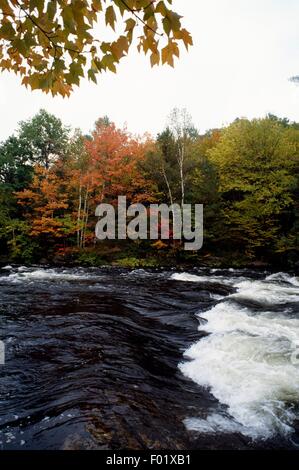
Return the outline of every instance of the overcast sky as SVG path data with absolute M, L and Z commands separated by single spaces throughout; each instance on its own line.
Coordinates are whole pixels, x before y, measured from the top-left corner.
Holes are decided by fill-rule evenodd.
M 12 74 L 0 74 L 0 100 L 1 112 L 0 141 L 15 131 L 18 121 L 31 117 L 42 107 L 57 115 L 67 124 L 80 128 L 85 132 L 91 129 L 95 120 L 100 116 L 107 115 L 120 127 L 127 123 L 128 129 L 134 133 L 150 132 L 154 134 L 164 127 L 167 115 L 174 106 L 186 107 L 191 114 L 195 125 L 202 131 L 229 123 L 237 117 L 260 117 L 269 112 L 299 121 L 299 88 L 288 81 L 288 77 L 299 74 L 299 0 L 175 0 L 174 5 L 184 17 L 184 24 L 192 33 L 195 45 L 189 53 L 183 53 L 174 70 L 167 66 L 151 69 L 148 60 L 134 51 L 122 62 L 117 74 L 104 74 L 97 85 L 85 80 L 69 99 L 53 98 L 38 91 L 30 92 L 20 85 L 19 79 Z

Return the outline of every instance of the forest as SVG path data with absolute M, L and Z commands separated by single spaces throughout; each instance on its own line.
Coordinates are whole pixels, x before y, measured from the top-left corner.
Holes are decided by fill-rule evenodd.
M 156 137 L 146 134 L 142 136 L 132 135 L 127 128 L 119 128 L 105 116 L 98 119 L 88 135 L 64 125 L 60 119 L 44 110 L 40 110 L 33 118 L 19 123 L 16 132 L 0 144 L 0 263 L 35 263 L 98 266 L 110 264 L 133 267 L 148 267 L 183 263 L 196 265 L 241 267 L 270 265 L 294 267 L 298 263 L 299 239 L 299 124 L 271 114 L 261 119 L 238 118 L 230 125 L 202 133 L 194 126 L 187 110 L 174 108 L 167 120 L 165 126 Z M 153 203 L 187 203 L 204 205 L 204 242 L 202 250 L 191 252 L 184 251 L 182 242 L 175 240 L 138 240 L 100 241 L 95 238 L 95 209 L 100 202 L 107 202 L 116 206 L 118 195 L 126 196 L 128 204 L 140 202 L 147 206 Z

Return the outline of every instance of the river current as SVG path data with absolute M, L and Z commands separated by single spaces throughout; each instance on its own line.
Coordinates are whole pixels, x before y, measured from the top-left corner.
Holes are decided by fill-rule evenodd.
M 167 269 L 132 270 L 115 268 L 67 268 L 4 266 L 0 271 L 0 339 L 5 343 L 5 364 L 0 366 L 0 449 L 230 449 L 299 448 L 299 278 L 292 274 L 242 270 L 191 269 L 186 272 L 177 268 Z

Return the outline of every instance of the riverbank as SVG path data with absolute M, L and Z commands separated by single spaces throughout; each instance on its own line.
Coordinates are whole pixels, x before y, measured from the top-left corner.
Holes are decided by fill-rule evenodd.
M 177 266 L 181 268 L 186 268 L 199 267 L 215 269 L 226 269 L 230 268 L 239 269 L 266 269 L 270 271 L 286 271 L 299 272 L 299 261 L 297 258 L 291 259 L 279 256 L 270 258 L 265 257 L 259 258 L 252 258 L 237 252 L 220 252 L 216 254 L 207 251 L 193 252 L 188 252 L 181 250 L 156 250 L 145 248 L 139 249 L 129 246 L 129 248 L 122 249 L 116 244 L 103 243 L 101 248 L 80 250 L 75 249 L 67 250 L 63 250 L 57 253 L 37 253 L 28 259 L 20 257 L 16 258 L 12 258 L 6 255 L 0 255 L 0 266 L 4 266 L 9 264 L 26 265 L 38 265 L 64 267 L 96 267 L 111 266 L 129 268 L 168 268 L 173 266 Z

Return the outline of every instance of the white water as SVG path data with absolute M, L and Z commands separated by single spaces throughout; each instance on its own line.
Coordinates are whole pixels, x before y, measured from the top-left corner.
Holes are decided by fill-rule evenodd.
M 228 408 L 228 417 L 215 413 L 211 414 L 204 419 L 195 417 L 191 417 L 185 420 L 187 428 L 205 433 L 228 432 L 238 431 L 254 439 L 261 438 L 270 438 L 276 434 L 287 435 L 293 432 L 292 423 L 299 416 L 294 407 L 299 403 L 299 366 L 294 359 L 299 348 L 299 279 L 284 273 L 267 276 L 264 280 L 234 279 L 233 285 L 236 289 L 235 293 L 229 295 L 210 310 L 198 315 L 200 323 L 199 330 L 206 331 L 209 335 L 190 347 L 184 355 L 189 360 L 180 364 L 181 371 L 201 386 L 207 387 L 216 398 Z M 198 282 L 222 282 L 222 277 L 213 275 L 206 281 L 206 276 L 198 276 L 182 273 L 173 275 L 172 279 L 184 281 Z M 258 307 L 254 309 L 242 306 L 247 301 Z
M 173 280 L 189 282 L 198 282 L 216 284 L 222 284 L 230 286 L 233 286 L 234 284 L 237 280 L 241 280 L 243 278 L 239 278 L 220 276 L 198 275 L 197 275 L 185 273 L 174 273 L 171 277 Z
M 20 267 L 15 269 L 10 266 L 8 266 L 2 269 L 6 271 L 12 271 L 9 275 L 0 277 L 0 283 L 12 283 L 12 284 L 28 282 L 30 283 L 38 281 L 67 281 L 90 280 L 98 280 L 101 276 L 92 275 L 82 272 L 78 269 L 76 273 L 74 270 L 58 270 L 46 268 L 30 269 L 32 268 Z

